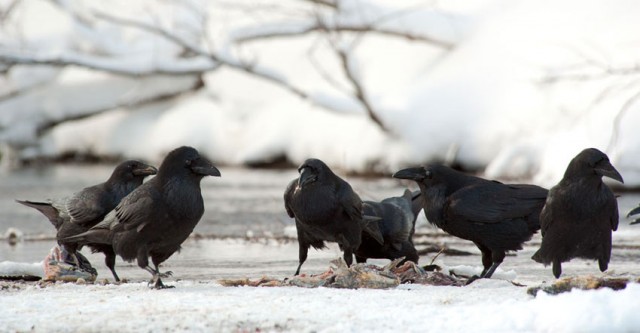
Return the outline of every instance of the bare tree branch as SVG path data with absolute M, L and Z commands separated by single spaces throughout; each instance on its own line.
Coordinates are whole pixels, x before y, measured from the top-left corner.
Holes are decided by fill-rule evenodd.
M 602 68 L 602 70 L 596 73 L 579 73 L 565 74 L 549 75 L 542 78 L 539 82 L 542 84 L 551 84 L 562 81 L 584 81 L 602 79 L 607 78 L 613 76 L 623 76 L 636 75 L 640 74 L 640 68 L 639 64 L 634 66 L 617 68 L 609 67 Z
M 98 114 L 120 108 L 129 108 L 138 107 L 171 99 L 177 96 L 184 94 L 187 91 L 175 91 L 177 92 L 172 92 L 161 95 L 151 96 L 145 99 L 136 100 L 135 102 L 128 102 L 115 105 L 111 105 L 105 108 L 86 111 L 80 114 L 70 115 L 56 119 L 50 119 L 38 125 L 36 130 L 38 137 L 47 131 L 60 124 L 65 122 L 84 119 L 94 116 Z M 196 90 L 202 87 L 204 84 L 202 80 L 198 80 L 194 82 L 194 86 L 189 89 L 189 91 Z
M 377 115 L 367 97 L 363 87 L 358 78 L 357 78 L 350 65 L 348 56 L 346 51 L 338 48 L 336 51 L 339 58 L 342 64 L 343 70 L 347 78 L 352 85 L 355 91 L 355 96 L 360 102 L 364 108 L 368 115 L 371 120 L 381 128 L 384 132 L 389 133 L 389 131 L 381 120 Z
M 609 143 L 607 147 L 607 152 L 610 152 L 617 143 L 619 137 L 620 127 L 622 120 L 624 116 L 631 108 L 633 106 L 640 100 L 640 91 L 638 91 L 629 98 L 623 105 L 619 111 L 616 115 L 613 121 L 613 125 L 612 134 Z
M 69 54 L 58 56 L 37 56 L 24 54 L 16 55 L 3 53 L 0 50 L 0 63 L 8 66 L 19 65 L 38 65 L 59 67 L 70 66 L 75 66 L 107 72 L 125 76 L 138 77 L 156 75 L 200 75 L 204 72 L 214 70 L 219 67 L 219 64 L 208 62 L 196 62 L 178 65 L 174 63 L 148 67 L 142 66 L 133 67 L 120 60 L 109 58 Z
M 448 50 L 453 49 L 455 45 L 449 42 L 422 35 L 414 34 L 407 32 L 396 31 L 371 25 L 346 25 L 328 26 L 321 23 L 311 25 L 306 27 L 302 27 L 296 31 L 284 31 L 258 32 L 248 35 L 236 38 L 235 41 L 241 43 L 276 38 L 281 38 L 302 36 L 314 32 L 324 32 L 329 31 L 355 33 L 372 34 L 383 35 L 393 37 L 401 38 L 412 41 L 427 43 Z
M 154 34 L 159 35 L 196 54 L 210 59 L 218 63 L 222 66 L 226 66 L 252 75 L 273 83 L 304 99 L 311 100 L 308 93 L 290 84 L 282 77 L 276 73 L 262 70 L 250 64 L 242 63 L 233 60 L 227 59 L 211 51 L 206 51 L 195 45 L 186 41 L 178 36 L 160 27 L 137 21 L 116 17 L 103 13 L 95 13 L 96 17 L 114 23 L 135 28 Z
M 324 6 L 336 9 L 338 8 L 337 2 L 334 0 L 303 0 L 317 5 L 319 5 Z
M 22 0 L 12 0 L 5 8 L 5 9 L 0 11 L 0 23 L 4 23 L 4 21 L 8 18 L 11 13 L 17 6 L 21 1 Z

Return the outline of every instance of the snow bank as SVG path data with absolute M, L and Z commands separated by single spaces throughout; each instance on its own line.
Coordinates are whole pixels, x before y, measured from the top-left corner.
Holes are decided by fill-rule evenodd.
M 77 152 L 158 159 L 171 148 L 181 144 L 193 144 L 219 162 L 233 164 L 262 162 L 286 158 L 296 164 L 313 155 L 345 170 L 391 172 L 405 165 L 443 161 L 451 155 L 455 161 L 470 169 L 486 169 L 486 177 L 529 181 L 550 187 L 560 179 L 570 158 L 588 146 L 606 151 L 630 187 L 640 186 L 640 137 L 634 127 L 640 120 L 637 99 L 637 47 L 635 31 L 640 30 L 640 23 L 634 15 L 640 5 L 633 0 L 609 1 L 481 1 L 472 5 L 450 0 L 427 6 L 410 0 L 385 4 L 372 1 L 344 1 L 337 16 L 328 8 L 303 2 L 239 1 L 220 9 L 217 3 L 194 1 L 184 5 L 146 0 L 133 5 L 126 1 L 114 1 L 108 6 L 80 0 L 64 2 L 62 7 L 38 2 L 19 3 L 25 14 L 12 16 L 10 25 L 3 26 L 3 42 L 29 54 L 48 55 L 96 54 L 118 60 L 108 64 L 126 71 L 158 69 L 169 71 L 214 67 L 202 76 L 162 76 L 139 79 L 68 67 L 60 71 L 14 66 L 1 78 L 7 98 L 0 98 L 0 139 L 19 151 L 18 157 L 53 156 L 67 152 Z M 182 49 L 166 39 L 136 29 L 98 20 L 91 28 L 73 17 L 93 18 L 93 10 L 161 26 L 181 37 L 197 50 L 213 50 L 233 66 L 247 66 L 309 95 L 301 99 L 286 88 L 227 65 L 217 69 L 209 58 L 180 58 Z M 303 32 L 314 24 L 316 16 L 333 26 L 376 26 L 394 33 L 434 38 L 454 46 L 449 48 L 388 34 L 368 35 L 356 40 L 353 34 L 342 34 L 330 41 L 317 32 Z M 354 87 L 342 71 L 334 46 L 349 53 L 349 67 L 362 83 L 368 100 L 390 132 L 384 132 L 367 117 L 363 107 L 353 96 Z M 98 111 L 102 114 L 55 126 L 39 136 L 41 125 L 75 115 L 87 115 Z M 47 11 L 50 23 L 37 28 L 35 10 Z M 174 96 L 161 102 L 139 105 L 138 101 L 168 95 Z M 260 36 L 300 32 L 292 37 L 253 39 Z M 201 83 L 205 85 L 199 92 L 177 96 Z M 56 43 L 38 43 L 51 37 Z
M 27 263 L 6 261 L 2 261 L 0 264 L 0 277 L 14 277 L 29 276 L 44 277 L 44 271 L 42 262 L 38 263 Z

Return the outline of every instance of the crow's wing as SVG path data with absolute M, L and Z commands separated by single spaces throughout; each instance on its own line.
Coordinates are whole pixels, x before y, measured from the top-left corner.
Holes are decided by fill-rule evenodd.
M 389 198 L 382 201 L 382 208 L 384 212 L 385 223 L 388 224 L 387 229 L 392 231 L 389 236 L 392 244 L 398 251 L 402 248 L 402 243 L 408 240 L 414 228 L 415 221 L 416 219 L 412 209 L 412 196 L 411 192 L 407 190 L 403 196 Z
M 149 181 L 138 188 L 125 197 L 115 209 L 116 222 L 111 224 L 110 228 L 115 230 L 116 226 L 120 230 L 135 230 L 139 232 L 148 225 L 152 223 L 157 224 L 167 223 L 167 217 L 166 206 L 163 200 L 161 192 L 155 187 L 151 185 L 153 181 Z
M 294 192 L 297 186 L 297 179 L 293 179 L 288 185 L 284 193 L 284 202 L 286 211 L 289 217 L 293 218 L 294 216 L 293 210 L 290 207 Z
M 540 216 L 541 235 L 544 237 L 546 232 L 553 221 L 552 208 L 550 202 L 552 200 L 548 198 L 547 201 L 541 211 Z
M 449 197 L 445 203 L 444 213 L 447 218 L 463 219 L 470 222 L 483 223 L 498 223 L 506 220 L 525 217 L 542 208 L 546 199 L 548 191 L 546 189 L 533 185 L 507 185 L 495 182 L 484 182 L 472 185 L 455 192 Z
M 611 200 L 607 208 L 606 207 L 607 210 L 612 212 L 612 214 L 610 218 L 611 226 L 611 230 L 616 231 L 618 227 L 619 221 L 619 213 L 618 209 L 617 200 L 614 198 L 615 199 Z
M 358 221 L 362 220 L 363 212 L 362 214 L 363 206 L 362 202 L 360 198 L 352 189 L 350 185 L 344 182 L 337 188 L 336 194 L 340 204 L 343 209 L 347 214 L 351 220 Z
M 341 181 L 338 186 L 336 193 L 338 199 L 341 206 L 350 219 L 356 223 L 358 223 L 362 226 L 362 230 L 366 232 L 378 242 L 382 245 L 384 242 L 383 236 L 378 224 L 381 219 L 379 216 L 364 216 L 363 211 L 363 203 L 359 196 L 354 192 L 349 184 L 343 181 Z
M 114 207 L 105 207 L 105 196 L 109 195 L 105 190 L 99 187 L 90 187 L 72 195 L 66 202 L 65 206 L 70 216 L 70 222 L 77 223 L 89 227 L 92 225 L 87 225 L 102 219 L 107 212 Z

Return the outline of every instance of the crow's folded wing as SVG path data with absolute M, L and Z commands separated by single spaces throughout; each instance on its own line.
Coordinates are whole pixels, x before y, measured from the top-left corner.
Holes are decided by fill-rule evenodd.
M 495 182 L 484 182 L 466 187 L 452 194 L 445 203 L 444 213 L 447 218 L 464 219 L 470 222 L 481 223 L 498 223 L 506 220 L 526 217 L 532 214 L 539 214 L 540 210 L 543 206 L 548 192 L 546 189 L 533 185 L 507 185 Z

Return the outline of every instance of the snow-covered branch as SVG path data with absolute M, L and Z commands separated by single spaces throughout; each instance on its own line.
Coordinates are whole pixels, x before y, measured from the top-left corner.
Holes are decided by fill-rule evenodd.
M 99 18 L 113 23 L 140 29 L 147 32 L 161 36 L 171 41 L 189 51 L 201 56 L 206 57 L 217 63 L 221 66 L 225 66 L 261 78 L 284 88 L 294 94 L 304 99 L 311 99 L 308 93 L 292 85 L 281 75 L 272 70 L 268 70 L 246 63 L 233 59 L 229 59 L 210 50 L 205 50 L 195 45 L 159 26 L 146 23 L 113 16 L 108 14 L 96 12 L 94 15 Z
M 338 6 L 337 2 L 333 0 L 304 0 L 314 4 L 328 7 L 333 8 L 337 8 Z
M 346 24 L 342 25 L 329 26 L 321 22 L 317 22 L 312 24 L 300 26 L 293 29 L 283 30 L 282 29 L 271 31 L 264 29 L 245 34 L 236 38 L 235 41 L 241 43 L 267 39 L 282 38 L 302 36 L 310 33 L 319 32 L 357 33 L 364 34 L 380 35 L 397 38 L 405 39 L 411 41 L 427 43 L 448 50 L 454 49 L 455 44 L 422 34 L 417 34 L 405 31 L 399 31 L 373 25 L 350 25 Z
M 171 61 L 159 62 L 152 64 L 125 59 L 70 53 L 59 55 L 53 55 L 15 54 L 0 51 L 0 63 L 7 66 L 20 65 L 36 65 L 60 67 L 69 66 L 75 66 L 127 76 L 139 77 L 143 76 L 160 75 L 199 75 L 204 72 L 214 70 L 218 68 L 219 64 L 206 59 L 171 59 Z
M 539 82 L 542 84 L 551 84 L 564 81 L 583 81 L 603 79 L 613 76 L 621 76 L 640 75 L 640 66 L 638 65 L 627 67 L 621 67 L 617 68 L 613 67 L 600 67 L 595 71 L 592 69 L 588 71 L 569 71 L 572 73 L 561 73 L 544 76 Z
M 384 124 L 375 111 L 367 96 L 363 86 L 359 78 L 355 74 L 351 64 L 350 65 L 349 57 L 346 51 L 342 49 L 336 48 L 336 52 L 341 62 L 343 70 L 347 78 L 352 85 L 353 86 L 356 99 L 359 101 L 366 111 L 369 118 L 381 128 L 385 132 L 389 132 Z

